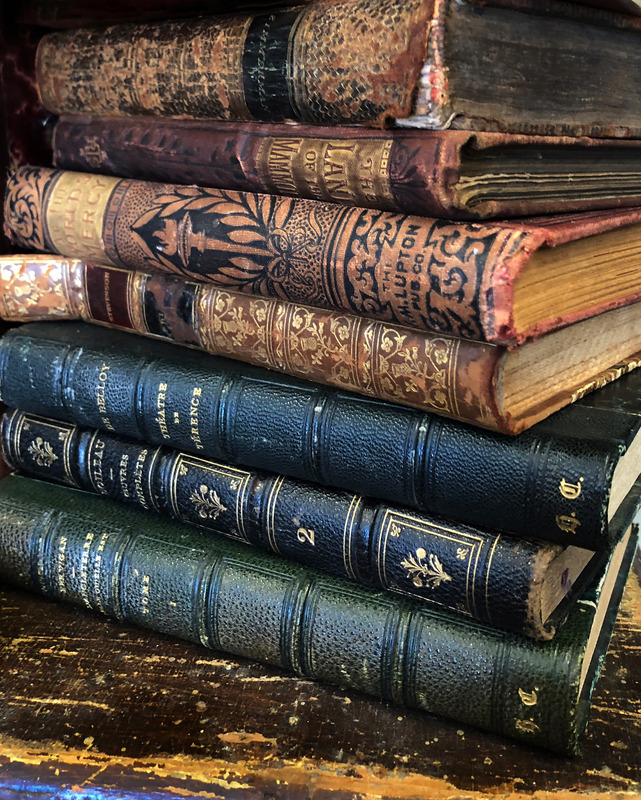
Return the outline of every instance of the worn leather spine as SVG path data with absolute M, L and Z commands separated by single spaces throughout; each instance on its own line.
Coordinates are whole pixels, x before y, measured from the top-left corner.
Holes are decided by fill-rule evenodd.
M 171 184 L 163 184 L 42 168 L 21 168 L 9 178 L 5 202 L 5 227 L 16 243 L 23 248 L 132 269 L 173 274 L 212 283 L 226 289 L 283 299 L 320 308 L 341 310 L 388 322 L 473 340 L 494 340 L 492 278 L 495 272 L 509 274 L 513 265 L 527 260 L 530 252 L 546 242 L 544 231 L 497 224 L 456 223 L 424 217 L 414 217 L 311 200 Z
M 374 497 L 436 515 L 453 517 L 469 524 L 505 530 L 523 537 L 602 550 L 612 545 L 608 508 L 613 470 L 641 426 L 639 411 L 618 411 L 616 387 L 631 400 L 640 396 L 641 375 L 633 373 L 618 380 L 605 407 L 590 407 L 590 396 L 517 437 L 507 437 L 393 405 L 363 398 L 193 350 L 188 353 L 169 344 L 81 323 L 29 323 L 8 331 L 0 340 L 0 384 L 3 402 L 26 411 L 176 449 L 231 464 L 265 470 Z
M 184 21 L 83 29 L 44 36 L 38 52 L 37 71 L 44 106 L 55 113 L 123 114 L 225 119 L 286 120 L 316 124 L 357 124 L 381 127 L 391 122 L 435 129 L 454 127 L 552 135 L 639 137 L 639 93 L 634 77 L 638 69 L 638 20 L 625 15 L 609 14 L 554 0 L 478 4 L 440 0 L 324 0 L 271 13 L 211 17 Z M 535 52 L 523 47 L 523 39 L 541 42 Z M 599 49 L 599 65 L 594 64 L 594 50 Z M 621 66 L 630 63 L 630 74 Z
M 550 639 L 594 571 L 599 557 L 593 557 L 593 567 L 585 570 L 576 586 L 566 583 L 566 598 L 549 619 L 544 617 L 541 598 L 547 570 L 562 548 L 558 545 L 525 540 L 486 529 L 464 526 L 443 518 L 429 517 L 375 500 L 270 473 L 260 473 L 164 447 L 157 447 L 115 435 L 15 410 L 2 417 L 2 445 L 4 458 L 12 467 L 36 477 L 54 481 L 130 503 L 279 554 L 321 570 L 373 588 L 383 589 L 538 639 Z
M 550 148 L 561 155 L 579 152 L 586 162 L 600 157 L 600 148 L 616 148 L 623 158 L 639 147 L 635 140 L 521 136 L 486 132 L 385 130 L 244 122 L 240 123 L 205 120 L 154 119 L 92 115 L 67 115 L 58 119 L 53 130 L 53 165 L 62 169 L 99 173 L 128 178 L 302 197 L 422 216 L 463 219 L 498 218 L 641 205 L 641 193 L 628 188 L 607 197 L 577 199 L 573 190 L 579 173 L 558 174 L 558 187 L 552 197 L 476 197 L 472 203 L 464 196 L 466 170 L 479 156 L 500 147 L 525 148 L 533 165 Z M 500 160 L 494 170 L 503 171 Z
M 464 132 L 414 132 L 396 129 L 380 131 L 349 127 L 227 122 L 78 115 L 58 118 L 53 131 L 53 165 L 62 169 L 179 184 L 193 184 L 231 190 L 257 192 L 305 198 L 424 216 L 473 218 L 486 215 L 482 209 L 463 207 L 456 193 L 460 151 L 474 136 Z M 521 206 L 517 213 L 529 213 Z M 496 143 L 506 138 L 496 137 Z
M 587 704 L 580 698 L 580 674 L 588 633 L 594 618 L 594 603 L 579 604 L 552 642 L 543 643 L 467 621 L 385 593 L 376 593 L 221 537 L 207 536 L 193 529 L 108 499 L 12 475 L 0 482 L 0 579 L 138 625 L 222 651 L 285 668 L 305 677 L 336 683 L 567 754 L 575 751 L 587 718 Z M 618 591 L 613 606 L 621 599 Z

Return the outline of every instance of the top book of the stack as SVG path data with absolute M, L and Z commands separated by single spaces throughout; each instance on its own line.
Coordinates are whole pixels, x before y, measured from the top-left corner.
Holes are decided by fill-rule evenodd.
M 641 21 L 636 17 L 569 3 L 538 0 L 497 0 L 493 5 L 447 0 L 321 0 L 287 10 L 64 31 L 42 37 L 36 67 L 43 104 L 54 113 L 134 114 L 229 120 L 294 121 L 315 124 L 381 126 L 393 124 L 434 129 L 452 128 L 549 135 L 612 137 L 641 137 L 641 85 L 636 78 L 641 69 Z

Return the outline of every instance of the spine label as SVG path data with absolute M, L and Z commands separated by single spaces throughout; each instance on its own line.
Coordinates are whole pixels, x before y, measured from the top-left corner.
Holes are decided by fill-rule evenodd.
M 379 204 L 393 210 L 394 204 L 388 174 L 389 158 L 393 143 L 392 139 L 384 140 L 349 139 L 341 140 L 305 138 L 288 138 L 268 137 L 261 143 L 257 157 L 257 166 L 262 182 L 274 193 L 366 206 Z

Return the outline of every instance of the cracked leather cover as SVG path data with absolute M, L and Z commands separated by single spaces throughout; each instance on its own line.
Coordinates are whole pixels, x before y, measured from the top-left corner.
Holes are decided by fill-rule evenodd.
M 416 81 L 426 55 L 428 28 L 432 4 L 427 0 L 321 0 L 310 5 L 272 13 L 236 15 L 163 22 L 153 25 L 130 25 L 52 33 L 42 38 L 37 55 L 38 84 L 44 105 L 52 112 L 148 114 L 226 119 L 235 118 L 273 121 L 286 119 L 323 124 L 368 124 L 380 127 L 388 118 L 409 116 Z M 355 43 L 346 62 L 343 52 L 347 41 Z

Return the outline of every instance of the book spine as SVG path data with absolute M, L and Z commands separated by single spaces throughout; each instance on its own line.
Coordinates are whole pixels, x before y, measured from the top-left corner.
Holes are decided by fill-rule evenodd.
M 496 340 L 495 319 L 500 329 L 510 329 L 511 308 L 494 309 L 493 277 L 498 271 L 506 287 L 500 296 L 510 305 L 510 281 L 547 235 L 543 230 L 416 217 L 297 198 L 122 179 L 107 176 L 39 168 L 22 168 L 9 179 L 5 203 L 5 225 L 19 246 L 126 268 L 172 274 L 212 283 L 226 289 L 287 300 L 315 307 L 358 314 L 373 319 L 468 340 Z
M 425 516 L 349 493 L 268 473 L 259 473 L 163 447 L 156 447 L 103 432 L 15 410 L 2 418 L 2 442 L 5 458 L 12 467 L 36 476 L 151 509 L 179 520 L 273 552 L 357 583 L 407 596 L 500 627 L 543 640 L 553 637 L 558 619 L 542 620 L 541 591 L 549 564 L 561 552 L 561 546 L 533 542 Z M 509 598 L 505 593 L 506 582 L 510 587 Z
M 222 651 L 289 669 L 305 677 L 342 685 L 566 753 L 574 751 L 582 724 L 576 711 L 581 659 L 594 613 L 593 604 L 581 605 L 552 643 L 541 643 L 444 614 L 384 593 L 377 593 L 217 537 L 207 537 L 177 523 L 167 523 L 137 509 L 44 483 L 35 491 L 31 481 L 11 475 L 0 483 L 0 576 L 2 580 L 139 625 Z
M 311 5 L 261 14 L 212 17 L 145 25 L 113 26 L 109 28 L 52 33 L 44 36 L 38 51 L 36 71 L 43 103 L 53 113 L 136 114 L 221 119 L 292 120 L 317 124 L 363 124 L 381 128 L 388 119 L 411 114 L 413 91 L 425 58 L 431 3 L 426 0 L 346 0 L 340 3 L 322 0 Z
M 303 378 L 481 425 L 487 428 L 508 429 L 495 406 L 492 381 L 503 354 L 500 348 L 400 328 L 349 314 L 326 312 L 288 302 L 231 292 L 203 284 L 55 258 L 27 259 L 9 257 L 1 261 L 0 286 L 4 291 L 0 300 L 5 319 L 50 318 L 79 318 L 170 339 L 178 343 L 197 346 L 212 354 L 227 356 Z
M 471 218 L 481 216 L 475 208 L 466 209 L 460 205 L 455 187 L 459 177 L 459 150 L 471 138 L 466 132 L 450 131 L 445 138 L 441 133 L 416 135 L 397 130 L 381 132 L 350 128 L 329 128 L 268 124 L 175 120 L 94 116 L 64 116 L 57 121 L 53 135 L 53 165 L 61 169 L 108 174 L 120 177 L 298 197 L 425 216 Z
M 375 497 L 440 516 L 452 516 L 470 524 L 509 531 L 523 537 L 601 550 L 609 546 L 607 514 L 613 471 L 627 444 L 625 437 L 597 439 L 591 419 L 584 425 L 592 438 L 563 436 L 559 431 L 539 434 L 535 428 L 516 437 L 507 437 L 390 404 L 377 402 L 191 350 L 189 355 L 163 343 L 80 325 L 69 327 L 51 322 L 12 329 L 0 339 L 0 386 L 4 403 L 33 413 L 117 433 L 156 445 L 165 445 L 203 457 L 274 472 Z

